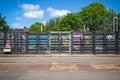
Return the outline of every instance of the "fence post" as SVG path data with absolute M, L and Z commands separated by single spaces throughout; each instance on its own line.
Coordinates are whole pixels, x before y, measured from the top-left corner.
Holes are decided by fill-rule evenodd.
M 104 44 L 103 43 L 104 47 L 104 53 L 107 53 L 107 43 L 106 38 L 107 36 L 105 31 L 104 33 L 104 40 L 103 38 Z
M 119 37 L 118 39 L 119 34 L 118 36 L 118 32 L 119 31 L 115 32 L 115 36 L 116 44 L 115 42 L 116 46 L 116 51 L 114 52 L 118 53 L 118 49 L 119 43 L 118 45 Z
M 71 54 L 73 54 L 73 32 L 69 33 L 71 34 Z
M 83 37 L 82 37 L 80 41 L 81 41 L 81 46 L 82 50 L 81 51 L 82 55 L 84 52 L 84 33 L 82 32 Z
M 15 53 L 19 52 L 17 51 L 17 47 L 18 49 L 17 43 L 18 45 L 17 40 L 17 33 L 18 32 L 14 31 L 14 46 L 15 44 L 14 49 Z
M 40 53 L 39 50 L 39 32 L 36 32 L 36 37 L 37 35 L 36 39 L 37 37 L 36 42 L 36 50 L 37 54 Z
M 59 38 L 58 41 L 59 39 L 58 49 L 59 47 L 58 51 L 60 52 L 57 53 L 62 53 L 62 49 L 61 51 L 62 47 L 61 49 L 62 45 L 62 41 L 61 36 L 62 38 L 62 33 L 60 31 L 58 34 Z
M 93 40 L 93 45 L 92 43 L 93 47 L 93 54 L 95 54 L 95 32 L 93 32 L 92 36 L 93 34 L 92 42 Z
M 48 42 L 47 47 L 47 53 L 50 54 L 50 41 L 49 43 L 50 39 L 50 34 L 51 33 L 47 32 L 48 37 L 47 40 L 47 44 Z
M 26 53 L 28 53 L 28 32 L 26 32 Z

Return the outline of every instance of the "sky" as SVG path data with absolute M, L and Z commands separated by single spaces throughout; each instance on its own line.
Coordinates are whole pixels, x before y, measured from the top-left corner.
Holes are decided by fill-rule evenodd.
M 57 18 L 55 17 L 66 15 L 68 13 L 75 12 L 79 12 L 81 9 L 82 8 L 88 5 L 93 2 L 100 2 L 104 4 L 106 8 L 107 9 L 112 8 L 117 12 L 115 13 L 119 13 L 120 11 L 120 6 L 119 8 L 120 2 L 120 0 L 0 0 L 0 14 L 1 12 L 3 17 L 4 15 L 6 18 L 7 24 L 12 28 L 23 28 L 24 26 L 28 27 L 32 24 L 36 22 L 40 22 L 44 24 L 45 24 L 45 22 L 52 18 Z

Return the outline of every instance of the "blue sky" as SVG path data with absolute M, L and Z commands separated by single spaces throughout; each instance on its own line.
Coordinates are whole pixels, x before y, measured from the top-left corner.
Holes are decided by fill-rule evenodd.
M 50 18 L 54 18 L 58 16 L 62 16 L 67 14 L 68 13 L 73 12 L 77 12 L 81 10 L 84 6 L 86 6 L 94 1 L 94 2 L 98 1 L 96 2 L 101 2 L 105 5 L 107 9 L 112 8 L 118 13 L 120 12 L 120 6 L 119 8 L 120 2 L 120 0 L 0 0 L 0 13 L 2 13 L 2 16 L 6 16 L 6 20 L 9 26 L 11 26 L 13 28 L 23 28 L 25 26 L 29 27 L 32 23 L 36 22 L 40 22 L 44 23 L 50 19 Z

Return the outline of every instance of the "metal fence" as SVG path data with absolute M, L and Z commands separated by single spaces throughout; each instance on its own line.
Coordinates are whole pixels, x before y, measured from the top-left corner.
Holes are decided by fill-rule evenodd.
M 77 54 L 84 53 L 94 53 L 92 54 L 101 53 L 120 53 L 120 32 L 47 32 L 49 33 L 41 32 L 0 32 L 0 53 L 3 53 L 3 49 L 6 42 L 9 41 L 12 47 L 12 53 L 46 53 L 79 53 Z

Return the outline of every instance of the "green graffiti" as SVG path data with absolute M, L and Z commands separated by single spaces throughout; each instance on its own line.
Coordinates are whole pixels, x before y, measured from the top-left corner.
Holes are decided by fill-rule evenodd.
M 34 45 L 30 45 L 29 44 L 28 49 L 36 49 L 36 46 Z
M 58 40 L 58 36 L 50 36 L 50 40 Z
M 91 44 L 91 41 L 86 40 L 85 43 L 86 44 Z

